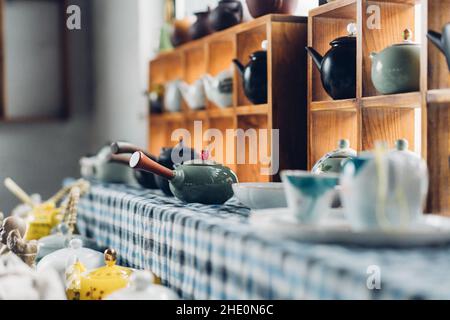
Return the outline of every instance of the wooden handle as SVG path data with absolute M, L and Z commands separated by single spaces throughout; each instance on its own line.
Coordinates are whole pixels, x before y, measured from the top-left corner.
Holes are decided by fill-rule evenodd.
M 129 164 L 131 168 L 140 170 L 153 173 L 162 177 L 169 180 L 173 179 L 175 176 L 175 172 L 161 165 L 155 161 L 146 156 L 143 152 L 139 151 L 133 154 L 130 159 Z
M 10 178 L 5 178 L 4 183 L 5 187 L 13 194 L 24 203 L 32 207 L 36 206 L 35 205 L 32 200 L 30 196 L 21 188 Z
M 121 154 L 132 154 L 139 151 L 144 153 L 147 157 L 154 159 L 156 159 L 156 157 L 155 157 L 138 147 L 132 144 L 123 142 L 115 142 L 111 144 L 111 153 L 116 155 Z
M 125 155 L 111 154 L 109 157 L 109 162 L 112 163 L 123 164 L 128 166 L 130 161 L 130 156 Z

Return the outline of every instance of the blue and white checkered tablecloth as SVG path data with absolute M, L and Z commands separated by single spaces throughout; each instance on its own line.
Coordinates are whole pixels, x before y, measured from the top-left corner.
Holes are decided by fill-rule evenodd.
M 248 224 L 249 210 L 241 206 L 233 199 L 223 206 L 207 206 L 196 204 L 185 204 L 173 198 L 167 198 L 156 192 L 121 185 L 103 184 L 93 182 L 91 192 L 80 202 L 78 228 L 82 234 L 95 239 L 99 246 L 115 248 L 119 254 L 119 263 L 136 268 L 151 270 L 162 279 L 163 283 L 177 291 L 183 298 L 190 299 L 436 299 L 450 299 L 450 247 L 440 247 L 402 250 L 390 249 L 372 249 L 327 245 L 315 245 L 277 239 L 260 233 Z M 381 273 L 381 290 L 368 290 L 368 266 L 378 266 Z

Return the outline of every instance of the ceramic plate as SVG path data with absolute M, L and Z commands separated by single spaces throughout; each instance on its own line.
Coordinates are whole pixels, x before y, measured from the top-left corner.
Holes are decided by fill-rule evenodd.
M 250 219 L 250 224 L 266 235 L 271 235 L 276 237 L 287 238 L 310 243 L 354 245 L 370 247 L 412 247 L 438 245 L 450 243 L 450 219 L 438 216 L 426 215 L 414 230 L 385 232 L 381 231 L 376 231 L 358 232 L 352 231 L 350 226 L 345 219 L 341 211 L 333 212 L 320 223 L 316 225 L 305 225 L 299 224 L 288 209 L 269 209 L 265 210 L 252 211 Z

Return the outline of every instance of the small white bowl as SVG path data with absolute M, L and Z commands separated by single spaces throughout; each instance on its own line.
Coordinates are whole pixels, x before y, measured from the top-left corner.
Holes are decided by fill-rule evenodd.
M 256 210 L 262 209 L 277 208 L 287 208 L 287 203 L 283 183 L 237 183 L 232 185 L 233 190 L 235 195 L 240 202 L 251 209 Z

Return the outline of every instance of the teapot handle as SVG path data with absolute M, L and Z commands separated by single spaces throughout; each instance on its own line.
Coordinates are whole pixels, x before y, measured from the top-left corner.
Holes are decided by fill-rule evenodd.
M 157 158 L 153 156 L 147 152 L 136 146 L 132 144 L 124 142 L 115 142 L 111 144 L 111 153 L 116 155 L 123 154 L 133 154 L 134 152 L 141 151 L 148 157 L 153 159 Z
M 138 151 L 133 154 L 129 162 L 129 166 L 134 169 L 140 170 L 153 173 L 162 177 L 168 180 L 172 180 L 175 176 L 175 172 L 161 165 L 155 161 L 148 157 L 142 152 Z

